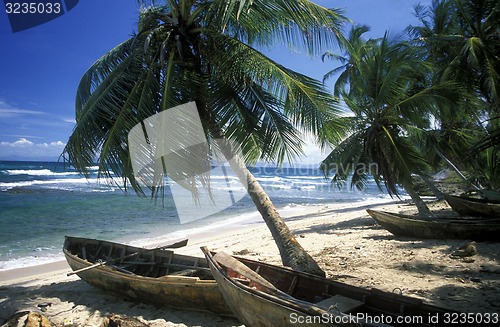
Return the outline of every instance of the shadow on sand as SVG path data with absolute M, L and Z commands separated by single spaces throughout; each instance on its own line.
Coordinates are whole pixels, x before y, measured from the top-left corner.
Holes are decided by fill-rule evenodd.
M 106 316 L 113 314 L 127 317 L 140 316 L 149 321 L 160 319 L 164 319 L 175 324 L 183 324 L 187 326 L 230 326 L 241 325 L 238 320 L 205 312 L 183 310 L 159 305 L 133 302 L 100 290 L 91 286 L 80 280 L 57 283 L 38 287 L 8 286 L 0 287 L 0 323 L 4 322 L 17 312 L 26 310 L 33 311 L 39 311 L 39 305 L 51 303 L 44 314 L 54 325 L 63 325 L 64 319 L 72 319 L 77 326 L 89 326 L 100 325 L 99 321 Z

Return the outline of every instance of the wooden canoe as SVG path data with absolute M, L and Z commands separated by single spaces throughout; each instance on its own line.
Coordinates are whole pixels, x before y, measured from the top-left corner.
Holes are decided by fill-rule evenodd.
M 430 239 L 464 239 L 482 241 L 500 241 L 500 219 L 489 218 L 462 218 L 458 217 L 450 218 L 439 217 L 426 219 L 422 219 L 415 216 L 392 213 L 383 211 L 367 210 L 368 214 L 375 220 L 385 229 L 397 236 L 403 236 Z
M 500 201 L 494 201 L 490 200 L 467 197 L 462 197 L 445 194 L 445 199 L 454 211 L 466 216 L 489 217 L 493 217 L 500 218 Z
M 219 314 L 232 315 L 230 309 L 226 304 L 209 269 L 206 259 L 177 254 L 170 250 L 166 250 L 165 247 L 154 249 L 146 249 L 107 241 L 66 236 L 63 251 L 69 265 L 80 278 L 91 285 L 125 298 L 142 302 L 165 304 L 173 307 L 213 312 Z
M 443 322 L 445 313 L 449 314 L 453 311 L 424 303 L 419 299 L 374 289 L 367 289 L 292 270 L 287 268 L 230 256 L 222 252 L 213 253 L 203 246 L 202 250 L 205 254 L 213 274 L 226 301 L 240 321 L 248 327 L 289 326 L 354 326 L 380 326 L 395 325 L 397 321 L 408 321 L 413 319 L 414 326 L 433 326 Z M 430 316 L 437 317 L 435 321 L 429 321 Z

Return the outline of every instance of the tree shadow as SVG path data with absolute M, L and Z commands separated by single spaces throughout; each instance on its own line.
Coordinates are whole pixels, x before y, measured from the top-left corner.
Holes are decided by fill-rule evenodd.
M 431 290 L 434 296 L 436 305 L 447 306 L 451 309 L 461 312 L 500 314 L 500 289 L 488 283 L 481 283 L 483 284 L 466 283 L 461 286 L 453 285 L 451 284 L 438 287 Z M 460 320 L 456 320 L 455 324 L 461 321 Z M 482 315 L 482 319 L 487 316 Z M 453 305 L 449 305 L 451 301 Z
M 367 235 L 362 238 L 377 240 L 386 240 L 384 241 L 392 240 L 396 241 L 393 245 L 398 248 L 407 249 L 426 249 L 438 246 L 445 246 L 448 248 L 443 251 L 451 255 L 453 253 L 473 240 L 451 239 L 425 239 L 413 237 L 400 236 L 396 236 L 392 234 L 386 235 Z M 481 242 L 477 241 L 475 244 L 477 251 L 480 255 L 492 261 L 500 261 L 500 243 L 487 241 Z M 384 230 L 381 226 L 380 230 Z
M 317 233 L 320 234 L 337 234 L 348 233 L 354 231 L 380 231 L 380 234 L 368 233 L 361 238 L 384 241 L 395 241 L 394 246 L 401 248 L 415 248 L 415 249 L 432 247 L 438 245 L 445 245 L 449 248 L 447 252 L 451 254 L 465 244 L 473 240 L 449 239 L 426 239 L 414 237 L 398 236 L 392 234 L 386 230 L 367 214 L 360 217 L 336 222 L 312 225 L 301 229 L 294 230 L 295 234 Z M 489 259 L 497 261 L 500 260 L 500 242 L 480 241 L 476 241 L 477 252 Z M 335 213 L 352 211 L 359 209 L 348 208 L 343 209 L 335 209 L 326 211 L 320 214 L 323 216 L 331 215 Z M 297 216 L 290 219 L 303 219 L 307 216 Z M 371 205 L 367 205 L 359 208 L 364 209 L 374 207 Z M 316 213 L 310 216 L 318 216 Z
M 368 217 L 360 217 L 356 218 L 347 220 L 334 223 L 329 223 L 313 225 L 302 229 L 294 230 L 295 234 L 307 233 L 330 234 L 336 234 L 340 233 L 344 230 L 365 230 L 369 229 L 378 230 L 383 230 L 383 228 L 375 222 L 372 218 Z
M 379 206 L 383 206 L 395 204 L 402 203 L 401 200 L 393 200 L 395 201 L 380 203 L 382 204 L 368 204 L 355 207 L 349 206 L 351 207 L 331 209 L 316 213 L 312 213 L 294 216 L 284 218 L 285 221 L 292 221 L 301 220 L 305 218 L 312 217 L 322 217 L 331 216 L 337 214 L 343 214 L 363 210 L 372 209 Z
M 447 269 L 443 266 L 430 264 L 426 262 L 413 262 L 411 263 L 404 263 L 394 268 L 405 272 L 409 272 L 415 274 L 421 274 L 427 278 L 436 277 L 450 279 L 449 284 L 418 291 L 424 293 L 426 298 L 435 305 L 444 307 L 461 312 L 472 312 L 476 313 L 481 312 L 500 312 L 500 286 L 498 280 L 498 274 L 490 273 L 484 273 L 465 269 Z M 459 284 L 451 282 L 452 279 L 461 281 Z
M 320 212 L 312 213 L 284 218 L 285 221 L 288 222 L 306 219 L 310 217 L 327 217 L 336 216 L 353 212 L 363 211 L 363 214 L 355 218 L 330 223 L 318 224 L 303 229 L 293 230 L 295 234 L 314 232 L 312 233 L 327 234 L 335 234 L 344 229 L 378 229 L 382 230 L 384 229 L 363 210 L 377 208 L 375 207 L 404 203 L 400 200 L 395 200 L 390 202 L 386 202 L 379 204 L 368 204 L 355 207 L 338 208 L 327 210 Z
M 62 325 L 63 319 L 84 319 L 76 323 L 80 325 L 92 325 L 91 321 L 98 316 L 102 317 L 112 314 L 131 317 L 142 317 L 148 321 L 160 319 L 164 319 L 176 324 L 183 324 L 187 326 L 201 326 L 205 327 L 214 326 L 224 327 L 242 325 L 239 321 L 234 318 L 220 316 L 212 313 L 179 309 L 157 304 L 149 304 L 136 302 L 114 295 L 91 286 L 81 280 L 55 283 L 49 285 L 25 287 L 21 285 L 7 286 L 0 287 L 0 321 L 5 321 L 17 312 L 26 310 L 33 311 L 40 311 L 40 305 L 50 304 L 44 313 L 55 325 Z

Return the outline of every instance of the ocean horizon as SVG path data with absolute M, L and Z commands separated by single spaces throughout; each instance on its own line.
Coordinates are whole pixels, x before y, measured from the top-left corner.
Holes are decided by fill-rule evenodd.
M 193 215 L 197 215 L 196 206 L 191 198 L 175 203 L 168 193 L 163 201 L 155 202 L 147 197 L 140 197 L 133 192 L 126 193 L 115 184 L 97 178 L 98 166 L 90 167 L 90 175 L 87 179 L 70 166 L 54 162 L 18 161 L 0 161 L 0 271 L 42 264 L 64 259 L 62 248 L 65 235 L 102 239 L 133 244 L 153 244 L 157 241 L 174 240 L 190 235 L 233 225 L 261 222 L 262 219 L 247 194 L 233 205 L 209 217 L 181 224 L 175 205 L 193 210 Z M 282 168 L 263 166 L 250 169 L 280 212 L 298 206 L 311 206 L 337 202 L 361 202 L 368 199 L 389 197 L 372 182 L 363 192 L 346 187 L 339 189 L 316 168 L 303 166 Z M 224 176 L 211 176 L 211 187 L 224 190 L 228 184 Z

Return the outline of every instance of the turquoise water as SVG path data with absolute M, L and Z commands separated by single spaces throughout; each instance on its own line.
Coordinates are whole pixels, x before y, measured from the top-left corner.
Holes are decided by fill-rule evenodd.
M 61 250 L 65 235 L 88 237 L 119 241 L 132 241 L 136 242 L 169 236 L 173 239 L 189 231 L 200 231 L 227 223 L 236 223 L 249 216 L 255 217 L 256 210 L 247 195 L 234 205 L 215 215 L 181 225 L 171 196 L 167 196 L 164 204 L 155 204 L 149 199 L 139 197 L 133 193 L 126 194 L 120 189 L 97 179 L 97 171 L 95 167 L 88 180 L 69 167 L 65 167 L 61 164 L 42 162 L 0 162 L 0 270 L 38 264 L 56 260 L 63 258 Z M 364 192 L 355 192 L 347 190 L 338 190 L 315 169 L 305 168 L 285 169 L 262 167 L 251 170 L 278 208 L 296 205 L 311 205 L 334 202 L 351 202 L 373 197 L 386 197 L 375 187 L 370 187 Z M 214 176 L 213 187 L 227 187 L 227 182 Z M 190 199 L 185 199 L 180 205 L 195 208 Z

